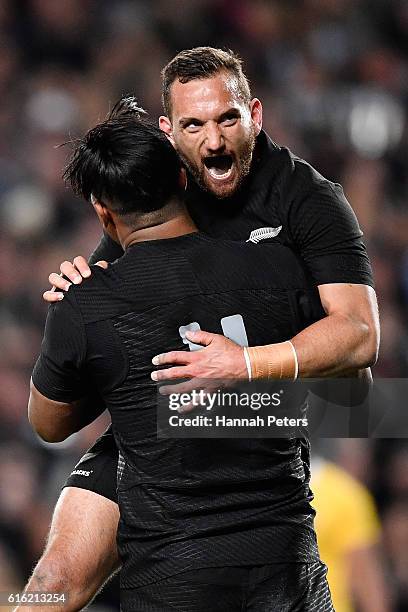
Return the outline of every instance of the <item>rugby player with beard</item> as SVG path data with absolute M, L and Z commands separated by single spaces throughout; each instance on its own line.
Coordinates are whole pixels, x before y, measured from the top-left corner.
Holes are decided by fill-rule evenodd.
M 160 126 L 176 147 L 188 170 L 187 202 L 190 213 L 200 229 L 215 237 L 255 241 L 266 232 L 267 240 L 290 246 L 302 262 L 312 290 L 317 290 L 326 316 L 316 312 L 316 321 L 291 339 L 298 360 L 299 375 L 303 377 L 334 376 L 363 369 L 375 362 L 378 346 L 378 317 L 370 266 L 356 219 L 339 186 L 326 180 L 307 163 L 271 141 L 261 129 L 262 109 L 260 101 L 251 97 L 248 84 L 239 61 L 233 54 L 210 48 L 199 48 L 179 53 L 163 70 L 163 98 L 166 115 L 160 118 Z M 86 599 L 97 581 L 101 584 L 111 570 L 114 560 L 105 569 L 103 559 L 114 559 L 112 552 L 118 514 L 115 502 L 115 480 L 117 457 L 109 431 L 81 461 L 75 472 L 89 472 L 91 476 L 75 474 L 69 478 L 56 514 L 59 526 L 34 574 L 31 589 L 35 586 L 36 574 L 41 573 L 46 585 L 62 579 Z M 177 367 L 152 372 L 155 380 L 201 377 L 206 378 L 241 377 L 249 374 L 242 348 L 233 345 L 220 335 L 200 331 L 190 333 L 189 339 L 205 346 L 201 351 L 172 353 L 155 357 L 155 365 L 172 365 Z M 109 535 L 95 546 L 94 538 L 72 533 L 72 505 L 88 516 L 90 526 L 104 525 L 104 533 Z M 254 372 L 262 372 L 262 361 L 275 354 L 280 373 L 290 366 L 291 353 L 282 353 L 280 347 L 271 345 L 252 353 L 252 364 Z M 76 268 L 65 261 L 60 270 L 75 283 L 90 274 L 83 258 L 75 258 Z M 93 259 L 114 260 L 123 251 L 105 235 Z M 68 281 L 52 274 L 49 279 L 58 289 L 67 290 Z M 71 548 L 77 551 L 75 570 L 67 562 Z M 45 295 L 50 301 L 62 298 L 57 291 Z M 85 589 L 87 572 L 97 575 Z

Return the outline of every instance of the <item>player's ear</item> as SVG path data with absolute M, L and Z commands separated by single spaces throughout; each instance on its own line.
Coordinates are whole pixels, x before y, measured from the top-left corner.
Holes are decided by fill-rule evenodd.
M 91 202 L 100 221 L 104 229 L 108 230 L 112 225 L 115 226 L 111 213 L 107 207 L 103 203 L 99 201 L 91 194 Z
M 258 135 L 262 128 L 262 105 L 261 101 L 257 98 L 253 98 L 250 103 L 251 118 L 254 124 L 255 128 L 256 135 Z
M 173 136 L 172 124 L 169 118 L 165 116 L 160 116 L 159 119 L 159 127 L 166 135 L 173 146 L 175 147 L 175 142 Z
M 93 206 L 105 232 L 107 234 L 116 242 L 120 243 L 117 227 L 116 220 L 116 215 L 109 210 L 102 202 L 93 199 L 92 202 Z

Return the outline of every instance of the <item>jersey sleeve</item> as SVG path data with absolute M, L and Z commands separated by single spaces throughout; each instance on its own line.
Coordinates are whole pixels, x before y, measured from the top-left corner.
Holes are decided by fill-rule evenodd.
M 118 461 L 119 453 L 114 438 L 111 425 L 96 441 L 79 461 L 65 482 L 64 487 L 75 487 L 85 489 L 91 491 L 109 499 L 117 503 L 117 481 Z
M 299 196 L 293 199 L 290 205 L 287 222 L 290 236 L 297 251 L 304 262 L 316 285 L 332 283 L 353 283 L 374 286 L 371 266 L 363 240 L 363 234 L 359 226 L 355 213 L 345 197 L 341 185 L 332 183 L 322 178 L 322 180 L 315 180 L 312 187 L 303 197 Z
M 120 244 L 116 242 L 106 234 L 104 232 L 99 243 L 91 255 L 89 259 L 89 264 L 94 264 L 100 260 L 104 260 L 111 263 L 122 256 L 124 252 Z
M 32 376 L 33 382 L 38 391 L 51 400 L 69 403 L 83 397 L 87 392 L 84 362 L 85 362 L 86 344 L 85 330 L 82 320 L 80 311 L 76 303 L 72 290 L 70 290 L 62 301 L 51 305 L 48 311 L 40 355 L 34 367 Z

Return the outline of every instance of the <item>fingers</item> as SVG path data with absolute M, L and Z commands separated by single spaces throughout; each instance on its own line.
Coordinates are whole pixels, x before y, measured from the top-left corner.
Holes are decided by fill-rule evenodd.
M 68 261 L 64 261 L 60 266 L 61 275 L 62 274 L 68 278 L 69 280 L 75 284 L 80 284 L 82 281 L 82 277 L 76 268 L 74 264 Z
M 194 362 L 197 357 L 197 353 L 194 351 L 173 351 L 157 355 L 152 360 L 153 365 L 181 364 L 186 365 Z M 199 331 L 191 332 L 189 331 L 185 333 L 187 339 L 195 343 L 207 346 L 217 337 L 217 334 L 213 334 L 205 331 Z M 223 339 L 226 339 L 222 336 Z
M 197 407 L 192 403 L 188 403 L 178 408 L 178 412 L 181 414 L 191 412 Z
M 195 388 L 197 386 L 196 379 L 192 379 L 191 381 L 186 381 L 181 383 L 169 385 L 164 385 L 159 388 L 159 393 L 164 396 L 168 396 L 174 394 L 180 396 L 185 393 L 191 394 L 191 393 Z M 197 407 L 192 402 L 181 405 L 177 408 L 177 412 L 182 413 L 189 412 L 193 410 Z
M 171 351 L 171 352 L 160 354 L 152 358 L 153 365 L 179 364 L 187 365 L 191 363 L 194 359 L 194 355 L 192 352 L 182 351 Z
M 55 273 L 51 273 L 48 278 L 48 279 L 50 283 L 55 289 L 59 289 L 63 291 L 68 291 L 68 290 L 71 285 L 72 284 L 63 277 L 62 276 Z
M 177 395 L 180 400 L 183 397 L 190 396 L 191 401 L 184 403 L 177 407 L 177 411 L 181 414 L 191 412 L 196 409 L 208 409 L 209 403 L 209 396 L 212 396 L 222 388 L 219 383 L 219 381 L 211 381 L 201 378 L 195 377 L 189 380 L 174 384 L 162 385 L 158 391 L 163 396 Z
M 78 256 L 74 258 L 72 263 L 68 261 L 64 261 L 60 266 L 60 270 L 62 274 L 75 284 L 79 284 L 82 282 L 82 278 L 86 278 L 91 275 L 91 271 L 87 262 L 84 257 Z
M 48 278 L 49 281 L 53 288 L 44 292 L 42 297 L 46 302 L 51 303 L 63 300 L 64 295 L 63 291 L 69 291 L 68 290 L 71 285 L 71 283 L 61 276 L 55 273 L 51 273 Z M 62 291 L 58 291 L 58 289 Z
M 83 256 L 76 256 L 72 263 L 66 260 L 60 266 L 61 274 L 51 273 L 48 278 L 49 281 L 52 286 L 52 290 L 48 290 L 43 293 L 43 298 L 46 302 L 51 303 L 62 300 L 64 296 L 63 292 L 67 292 L 72 283 L 79 284 L 82 282 L 82 278 L 86 278 L 91 275 L 91 271 L 87 262 Z M 99 261 L 97 265 L 103 268 L 107 268 L 108 266 L 107 262 L 103 261 Z
M 43 298 L 46 302 L 51 303 L 55 302 L 60 301 L 64 298 L 64 294 L 60 292 L 57 292 L 52 290 L 48 290 L 43 293 Z
M 192 377 L 187 373 L 187 367 L 174 367 L 166 369 L 152 372 L 151 375 L 152 380 L 156 381 L 180 379 Z
M 83 278 L 88 278 L 91 274 L 91 270 L 85 258 L 81 256 L 76 256 L 72 263 L 66 260 L 60 266 L 61 274 L 51 273 L 48 278 L 49 282 L 53 286 L 51 290 L 48 290 L 43 293 L 43 298 L 46 302 L 50 303 L 62 300 L 64 296 L 64 294 L 57 290 L 67 291 L 73 282 L 75 284 L 80 284 Z M 105 269 L 108 267 L 108 263 L 102 259 L 95 264 Z
M 83 278 L 87 278 L 91 275 L 91 271 L 89 267 L 88 263 L 85 258 L 81 256 L 78 256 L 74 258 L 73 263 L 75 267 Z
M 199 344 L 204 346 L 208 346 L 218 335 L 212 333 L 201 330 L 197 331 L 186 331 L 186 338 L 196 344 Z

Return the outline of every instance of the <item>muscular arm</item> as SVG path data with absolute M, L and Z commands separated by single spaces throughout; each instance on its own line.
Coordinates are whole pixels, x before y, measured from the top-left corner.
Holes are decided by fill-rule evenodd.
M 378 310 L 374 290 L 368 286 L 355 284 L 338 283 L 319 286 L 320 297 L 327 316 L 304 329 L 291 339 L 296 351 L 299 365 L 299 376 L 309 378 L 344 376 L 354 377 L 359 371 L 365 377 L 370 376 L 366 369 L 376 362 L 379 340 L 379 329 Z M 201 350 L 192 352 L 176 351 L 157 356 L 154 360 L 154 365 L 176 365 L 153 373 L 152 378 L 158 381 L 182 378 L 248 378 L 247 368 L 242 348 L 222 336 L 201 331 L 187 333 L 188 339 L 205 347 Z M 274 345 L 269 345 L 272 351 Z
M 303 162 L 297 162 L 283 200 L 283 215 L 294 248 L 301 258 L 309 274 L 318 288 L 322 305 L 327 316 L 299 333 L 292 341 L 298 355 L 301 377 L 311 377 L 348 375 L 350 371 L 363 369 L 374 364 L 377 358 L 379 341 L 379 318 L 371 267 L 357 219 L 340 186 L 325 180 Z M 307 185 L 309 190 L 306 196 L 302 195 Z
M 48 311 L 41 352 L 34 367 L 30 387 L 28 414 L 30 422 L 40 437 L 49 442 L 60 442 L 97 418 L 104 410 L 105 406 L 100 396 L 93 386 L 86 367 L 87 349 L 87 336 L 80 309 L 72 289 L 63 302 L 53 304 Z
M 301 331 L 292 340 L 299 360 L 299 375 L 303 377 L 323 377 L 343 375 L 372 366 L 376 362 L 379 344 L 379 322 L 377 302 L 374 290 L 370 287 L 363 285 L 339 283 L 318 286 L 322 304 L 327 316 Z
M 67 602 L 59 605 L 45 607 L 50 612 L 73 612 L 83 609 L 93 598 L 111 576 L 118 570 L 120 565 L 116 545 L 116 535 L 119 516 L 118 506 L 113 501 L 86 489 L 67 487 L 62 492 L 55 509 L 48 540 L 43 554 L 25 588 L 25 592 L 33 591 L 51 593 L 66 594 Z M 16 608 L 15 612 L 38 612 L 41 608 L 37 606 L 32 608 L 24 606 Z
M 59 442 L 64 440 L 76 431 L 78 431 L 96 419 L 105 409 L 105 407 L 100 397 L 96 394 L 89 395 L 77 401 L 69 403 L 60 402 L 49 399 L 37 390 L 31 379 L 30 388 L 30 394 L 28 408 L 28 414 L 29 420 L 33 428 L 42 439 L 48 442 Z

